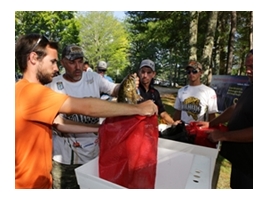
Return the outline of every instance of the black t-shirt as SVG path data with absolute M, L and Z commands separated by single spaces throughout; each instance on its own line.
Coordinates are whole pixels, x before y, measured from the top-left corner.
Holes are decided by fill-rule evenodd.
M 253 175 L 253 142 L 242 143 L 240 142 L 223 142 L 220 154 L 227 158 L 232 164 L 236 168 L 242 171 L 247 174 Z M 233 131 L 253 127 L 253 84 L 245 89 L 245 90 L 239 99 L 233 114 L 228 123 L 228 130 Z
M 146 92 L 145 88 L 140 83 L 139 88 L 140 94 L 143 98 L 143 100 L 141 101 L 151 100 L 157 105 L 158 109 L 158 113 L 160 114 L 165 111 L 165 109 L 161 99 L 159 91 L 156 89 L 151 85 L 150 86 L 148 92 Z

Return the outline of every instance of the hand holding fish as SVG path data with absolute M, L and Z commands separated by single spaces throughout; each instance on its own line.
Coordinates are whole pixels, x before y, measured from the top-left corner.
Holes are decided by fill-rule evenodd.
M 135 81 L 136 89 L 140 88 L 139 87 L 139 78 L 135 72 L 133 75 L 135 77 Z

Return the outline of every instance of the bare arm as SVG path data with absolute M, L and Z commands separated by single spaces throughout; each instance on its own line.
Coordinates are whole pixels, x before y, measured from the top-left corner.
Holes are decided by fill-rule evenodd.
M 207 127 L 213 127 L 219 125 L 220 123 L 224 123 L 228 122 L 231 116 L 236 105 L 237 104 L 235 104 L 231 106 L 226 109 L 223 113 L 216 117 L 216 115 L 215 113 L 215 117 L 214 117 L 210 115 L 209 116 L 209 122 L 205 121 L 201 121 L 197 122 L 197 126 L 209 128 Z
M 236 105 L 235 103 L 234 105 L 233 105 L 229 107 L 221 114 L 217 117 L 210 121 L 209 124 L 210 127 L 217 126 L 218 124 L 228 122 L 230 118 L 232 115 L 234 109 Z
M 98 124 L 85 124 L 62 118 L 60 115 L 56 115 L 58 116 L 54 119 L 53 126 L 55 128 L 61 132 L 64 133 L 84 133 L 93 132 L 97 133 L 100 125 Z
M 212 113 L 208 115 L 208 121 L 210 121 L 214 119 L 215 117 L 216 119 L 216 113 Z
M 214 142 L 223 141 L 240 142 L 253 142 L 253 127 L 243 129 L 234 131 L 223 132 L 219 131 L 213 131 L 208 134 L 208 138 L 212 141 Z
M 169 114 L 165 111 L 160 114 L 161 118 L 165 120 L 166 123 L 172 125 L 176 125 L 182 121 L 178 120 L 174 121 Z
M 150 100 L 148 100 L 139 104 L 132 104 L 120 103 L 102 100 L 97 98 L 80 98 L 68 97 L 65 101 L 61 107 L 59 111 L 61 113 L 73 113 L 86 115 L 94 117 L 111 117 L 120 116 L 141 115 L 145 115 L 150 116 L 154 114 L 158 114 L 158 109 L 154 102 Z
M 175 120 L 181 120 L 181 111 L 176 109 L 175 110 L 173 118 Z
M 111 95 L 111 96 L 116 97 L 118 96 L 118 92 L 119 90 L 120 84 L 116 84 L 116 85 Z

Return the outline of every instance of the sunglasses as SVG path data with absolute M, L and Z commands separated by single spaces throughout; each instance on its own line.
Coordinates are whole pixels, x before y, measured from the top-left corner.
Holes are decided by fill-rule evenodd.
M 189 69 L 185 71 L 187 72 L 185 73 L 190 74 L 191 73 L 196 74 L 200 71 L 196 69 L 189 70 L 191 69 Z
M 37 41 L 33 47 L 30 52 L 33 52 L 34 50 L 39 44 L 42 40 L 46 42 L 47 43 L 49 43 L 49 40 L 46 36 L 42 35 Z
M 106 72 L 106 70 L 104 70 L 98 69 L 98 72 Z

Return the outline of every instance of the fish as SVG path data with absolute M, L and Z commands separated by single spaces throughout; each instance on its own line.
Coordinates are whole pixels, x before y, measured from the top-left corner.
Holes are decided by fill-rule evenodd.
M 125 103 L 132 104 L 136 104 L 143 99 L 139 94 L 137 89 L 136 86 L 136 82 L 135 80 L 137 76 L 135 72 L 134 74 L 130 74 L 125 77 L 119 87 L 118 95 L 117 100 L 118 103 Z

